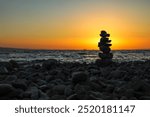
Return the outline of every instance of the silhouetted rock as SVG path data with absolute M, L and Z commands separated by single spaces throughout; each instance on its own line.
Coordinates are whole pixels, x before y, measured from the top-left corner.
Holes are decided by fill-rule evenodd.
M 10 60 L 9 62 L 12 66 L 14 68 L 18 68 L 19 66 L 17 62 L 13 60 Z
M 103 53 L 99 53 L 99 57 L 104 61 L 105 59 L 107 62 L 107 59 L 110 60 L 112 59 L 113 55 L 112 53 L 107 53 L 109 54 Z
M 48 82 L 54 80 L 56 78 L 52 75 L 47 75 L 46 77 L 45 75 L 45 80 Z
M 103 30 L 102 29 L 100 36 L 105 38 L 110 36 L 110 34 L 107 34 L 107 32 Z
M 85 72 L 74 72 L 72 75 L 72 83 L 75 84 L 82 82 L 86 82 L 88 78 L 88 74 Z
M 51 59 L 44 61 L 42 65 L 42 66 L 44 69 L 48 69 L 48 70 L 52 68 L 56 65 L 57 65 L 58 61 L 54 59 Z
M 21 89 L 26 90 L 27 88 L 26 80 L 24 79 L 19 79 L 17 80 L 13 82 L 12 81 L 12 86 L 16 88 L 20 88 Z
M 90 82 L 89 87 L 90 85 L 90 88 L 94 91 L 102 91 L 102 86 L 97 83 L 93 82 Z
M 27 91 L 23 92 L 22 96 L 23 94 L 23 98 L 27 98 L 30 99 L 31 97 L 31 92 L 30 91 Z
M 5 81 L 12 82 L 16 81 L 17 80 L 17 76 L 15 75 L 10 75 L 6 77 Z
M 0 62 L 0 66 L 3 67 L 5 67 L 8 71 L 12 71 L 13 69 L 12 65 L 10 64 L 12 63 L 6 62 Z
M 107 34 L 107 32 L 103 30 L 102 30 L 100 35 L 101 37 L 100 42 L 98 44 L 99 49 L 103 52 L 98 54 L 100 55 L 99 56 L 103 62 L 111 62 L 113 57 L 113 54 L 109 52 L 111 51 L 110 46 L 113 45 L 109 43 L 112 41 L 108 39 L 110 38 L 106 38 L 110 36 L 110 34 Z
M 33 86 L 32 88 L 31 86 L 31 98 L 32 100 L 36 100 L 39 99 L 39 92 L 37 87 Z
M 49 98 L 46 93 L 45 93 L 41 91 L 39 91 L 39 100 L 48 100 Z
M 8 74 L 9 72 L 6 67 L 0 66 L 0 74 Z
M 4 96 L 9 93 L 13 91 L 13 87 L 9 84 L 0 84 L 0 96 Z
M 135 80 L 130 82 L 129 86 L 133 88 L 131 89 L 133 89 L 138 92 L 146 93 L 146 94 L 150 95 L 150 84 L 144 80 L 139 79 L 135 79 Z
M 114 62 L 107 62 L 110 60 L 106 59 L 107 60 L 98 59 L 97 63 L 88 63 L 90 64 L 82 63 L 60 63 L 58 62 L 55 64 L 52 63 L 49 69 L 42 67 L 36 68 L 31 64 L 39 64 L 40 66 L 43 64 L 43 60 L 41 63 L 31 62 L 27 62 L 19 64 L 18 68 L 14 69 L 15 68 L 10 69 L 12 65 L 11 63 L 3 63 L 0 67 L 6 69 L 5 74 L 4 72 L 0 73 L 0 99 L 25 100 L 40 100 L 55 99 L 64 100 L 62 99 L 79 100 L 99 100 L 106 99 L 111 100 L 122 99 L 135 100 L 144 99 L 142 100 L 150 99 L 150 61 L 140 62 L 141 61 L 133 62 L 120 62 L 122 63 Z M 10 68 L 9 67 L 10 64 Z
M 42 85 L 41 84 L 40 89 L 45 92 L 47 90 L 48 90 L 49 87 L 46 85 Z
M 124 74 L 122 74 L 122 71 L 117 69 L 118 70 L 113 70 L 109 75 L 111 76 L 109 77 L 116 78 L 120 78 L 121 79 L 122 78 Z
M 63 85 L 57 85 L 53 87 L 53 90 L 54 94 L 58 94 L 63 95 L 65 90 L 65 87 L 67 86 Z
M 75 87 L 75 93 L 77 94 L 77 98 L 81 100 L 89 99 L 88 98 L 88 93 L 86 87 L 83 85 L 77 84 Z
M 71 86 L 67 86 L 66 85 L 65 90 L 64 92 L 65 96 L 69 96 L 73 94 L 73 89 L 72 91 Z

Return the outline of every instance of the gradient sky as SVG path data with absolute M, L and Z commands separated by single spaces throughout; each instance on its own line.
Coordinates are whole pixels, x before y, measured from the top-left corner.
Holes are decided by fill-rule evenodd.
M 150 0 L 0 0 L 0 47 L 30 48 L 35 49 L 98 49 L 97 44 L 100 38 L 99 34 L 101 30 L 106 30 L 110 35 L 110 39 L 112 39 L 112 49 L 150 49 Z

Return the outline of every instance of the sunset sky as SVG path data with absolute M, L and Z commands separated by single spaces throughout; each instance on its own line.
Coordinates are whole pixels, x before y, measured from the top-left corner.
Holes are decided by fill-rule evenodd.
M 100 38 L 99 35 L 101 30 L 105 30 L 110 34 L 110 38 L 112 41 L 112 49 L 150 49 L 150 0 L 0 0 L 0 47 L 30 48 L 35 49 L 94 49 L 98 49 L 97 44 Z

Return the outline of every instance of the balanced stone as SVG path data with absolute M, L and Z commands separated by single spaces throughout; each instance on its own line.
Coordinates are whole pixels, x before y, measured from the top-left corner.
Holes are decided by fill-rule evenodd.
M 102 29 L 100 36 L 101 36 L 100 43 L 99 41 L 98 46 L 101 52 L 100 51 L 99 56 L 102 60 L 107 61 L 112 61 L 113 55 L 111 52 L 111 48 L 109 47 L 113 44 L 110 44 L 111 40 L 109 40 L 108 36 L 109 38 L 110 34 L 107 34 L 107 32 L 103 30 Z

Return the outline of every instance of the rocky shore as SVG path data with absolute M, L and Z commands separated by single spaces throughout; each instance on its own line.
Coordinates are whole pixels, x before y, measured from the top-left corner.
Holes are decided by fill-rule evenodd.
M 135 62 L 126 62 L 118 63 L 114 62 L 109 65 L 103 65 L 102 63 L 96 64 L 98 63 L 92 63 L 88 64 L 84 63 L 61 63 L 53 59 L 48 60 L 19 63 L 15 62 L 17 61 L 12 60 L 8 62 L 0 62 L 0 99 L 21 100 L 127 100 L 125 99 L 132 100 L 150 100 L 150 61 L 140 62 L 141 61 Z

